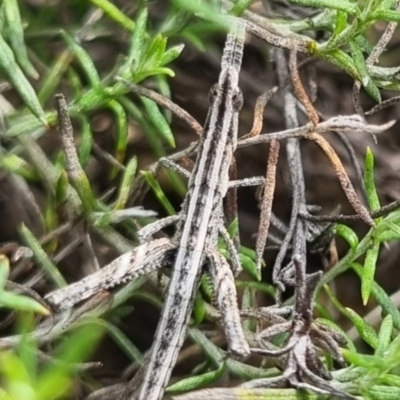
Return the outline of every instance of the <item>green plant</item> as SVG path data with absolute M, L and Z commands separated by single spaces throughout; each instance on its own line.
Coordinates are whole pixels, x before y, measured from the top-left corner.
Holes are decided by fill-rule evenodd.
M 140 204 L 149 187 L 164 211 L 172 216 L 176 211 L 172 199 L 154 175 L 156 165 L 142 170 L 131 142 L 129 129 L 133 122 L 139 127 L 156 160 L 176 147 L 176 136 L 171 127 L 172 115 L 156 102 L 144 96 L 133 97 L 121 79 L 137 84 L 150 82 L 154 90 L 166 97 L 171 97 L 170 79 L 175 76 L 173 62 L 179 58 L 185 40 L 201 52 L 208 48 L 215 34 L 225 32 L 226 24 L 212 1 L 193 2 L 178 0 L 168 2 L 164 15 L 155 17 L 151 2 L 142 1 L 121 11 L 109 0 L 73 1 L 58 6 L 68 15 L 74 15 L 74 23 L 65 22 L 56 6 L 30 6 L 16 0 L 8 0 L 0 4 L 0 67 L 4 78 L 20 98 L 13 106 L 11 93 L 1 96 L 9 111 L 2 113 L 2 137 L 0 167 L 20 182 L 19 196 L 23 197 L 37 186 L 41 189 L 40 215 L 36 214 L 36 228 L 22 226 L 19 233 L 48 279 L 58 288 L 67 284 L 58 266 L 66 255 L 82 243 L 90 265 L 98 264 L 93 249 L 99 250 L 104 242 L 117 253 L 123 253 L 138 245 L 136 234 L 139 227 L 157 218 L 155 212 L 138 210 L 131 204 Z M 313 306 L 319 316 L 315 321 L 318 330 L 324 328 L 340 342 L 347 367 L 338 368 L 328 352 L 323 353 L 323 361 L 341 391 L 368 399 L 392 399 L 400 396 L 398 331 L 400 327 L 400 314 L 392 300 L 375 279 L 380 250 L 385 243 L 400 240 L 398 203 L 381 208 L 378 191 L 375 187 L 373 153 L 368 147 L 365 159 L 363 180 L 369 210 L 376 224 L 362 237 L 346 224 L 350 218 L 336 217 L 337 224 L 328 232 L 343 238 L 349 246 L 347 253 L 324 273 L 317 287 L 317 293 L 328 295 L 329 305 L 318 295 Z M 143 363 L 143 356 L 120 326 L 121 318 L 132 310 L 125 302 L 132 296 L 160 308 L 160 298 L 144 288 L 145 279 L 138 280 L 117 291 L 113 299 L 108 296 L 73 312 L 67 321 L 57 320 L 47 333 L 39 335 L 43 323 L 32 318 L 33 313 L 45 314 L 49 311 L 39 302 L 27 297 L 32 293 L 7 283 L 11 255 L 0 255 L 0 305 L 16 313 L 18 322 L 26 318 L 31 324 L 16 324 L 21 336 L 0 338 L 0 355 L 1 397 L 7 399 L 30 399 L 73 398 L 72 385 L 83 381 L 92 391 L 96 387 L 83 362 L 95 349 L 102 331 L 106 331 L 135 366 Z M 372 114 L 394 103 L 397 98 L 382 101 L 382 90 L 400 90 L 399 68 L 378 65 L 400 19 L 397 1 L 362 0 L 356 1 L 290 1 L 291 5 L 314 7 L 317 11 L 304 18 L 260 17 L 250 9 L 253 1 L 223 2 L 229 13 L 259 23 L 267 42 L 291 49 L 295 43 L 299 52 L 335 66 L 354 79 L 354 108 L 362 113 L 361 87 L 379 104 L 364 114 Z M 194 321 L 190 331 L 191 340 L 201 347 L 205 361 L 195 367 L 193 376 L 173 384 L 168 390 L 173 393 L 203 388 L 227 373 L 246 381 L 278 376 L 283 360 L 269 358 L 263 368 L 225 357 L 221 342 L 217 345 L 202 332 L 202 322 L 210 322 L 215 328 L 218 321 L 208 280 L 204 278 L 195 302 Z M 360 296 L 364 305 L 374 302 L 381 307 L 384 315 L 375 328 L 369 325 L 358 312 L 343 306 L 329 284 L 348 269 L 354 271 L 360 278 Z M 241 262 L 253 279 L 237 281 L 237 287 L 243 289 L 242 309 L 258 309 L 257 295 L 263 293 L 272 299 L 278 291 L 273 285 L 261 282 L 255 252 L 243 245 L 240 249 Z M 51 100 L 60 91 L 67 93 L 69 114 L 76 125 L 74 139 L 45 153 L 39 141 L 55 134 L 58 119 Z M 101 150 L 91 116 L 108 112 L 114 125 L 112 145 Z M 339 326 L 332 306 L 348 319 L 371 350 L 369 355 L 357 349 Z M 91 45 L 92 41 L 110 40 L 118 48 L 105 67 L 100 63 Z M 262 389 L 258 397 L 293 399 L 304 394 L 292 389 Z M 247 398 L 256 395 L 252 388 L 210 390 L 206 395 L 217 398 L 230 392 Z M 186 186 L 176 175 L 168 173 L 173 190 L 182 198 Z M 374 27 L 383 21 L 391 22 L 376 45 L 373 39 Z M 282 331 L 270 341 L 274 349 L 282 347 L 289 335 Z M 107 187 L 100 189 L 102 183 L 90 169 L 93 162 L 103 171 Z M 256 318 L 247 317 L 243 322 L 251 338 L 257 327 Z M 234 240 L 240 230 L 235 218 L 230 224 L 230 234 Z M 305 398 L 328 398 L 310 392 Z M 44 356 L 42 346 L 54 342 L 58 344 L 47 348 Z M 220 252 L 228 254 L 221 240 Z M 46 46 L 48 42 L 57 46 L 57 50 Z M 295 299 L 289 297 L 286 301 L 290 306 Z M 39 338 L 27 331 L 38 332 Z

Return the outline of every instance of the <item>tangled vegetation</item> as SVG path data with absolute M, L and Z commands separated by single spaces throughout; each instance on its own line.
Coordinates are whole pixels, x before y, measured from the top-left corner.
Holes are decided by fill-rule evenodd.
M 246 398 L 277 399 L 400 399 L 400 315 L 396 293 L 390 296 L 377 280 L 383 249 L 394 251 L 400 239 L 400 200 L 381 203 L 382 197 L 374 175 L 376 157 L 370 147 L 354 148 L 353 135 L 379 140 L 382 135 L 394 135 L 395 120 L 382 113 L 390 107 L 397 107 L 400 67 L 389 66 L 385 56 L 400 20 L 399 0 L 184 1 L 27 1 L 8 0 L 0 3 L 1 136 L 0 159 L 3 213 L 0 260 L 0 304 L 2 308 L 0 348 L 0 399 L 95 399 L 116 398 L 143 363 L 145 350 L 152 344 L 141 336 L 151 336 L 146 323 L 148 310 L 161 307 L 168 276 L 153 271 L 94 297 L 61 313 L 51 309 L 44 296 L 86 276 L 138 246 L 138 230 L 162 217 L 175 215 L 187 189 L 185 179 L 161 167 L 160 159 L 178 161 L 189 170 L 203 124 L 186 111 L 181 97 L 196 98 L 191 87 L 203 87 L 213 69 L 208 67 L 220 61 L 220 42 L 227 31 L 227 15 L 246 24 L 245 58 L 256 46 L 258 58 L 276 67 L 268 79 L 266 69 L 256 105 L 248 105 L 240 122 L 247 126 L 251 108 L 255 108 L 253 128 L 239 139 L 238 149 L 262 153 L 266 184 L 255 193 L 260 209 L 251 210 L 257 221 L 249 230 L 257 239 L 248 241 L 240 197 L 234 188 L 228 192 L 225 216 L 231 240 L 240 250 L 240 261 L 245 271 L 237 280 L 242 323 L 253 354 L 248 360 L 236 360 L 228 355 L 221 321 L 209 277 L 204 273 L 195 301 L 187 342 L 167 391 L 180 400 Z M 320 167 L 332 170 L 345 197 L 334 197 L 334 208 L 313 202 L 329 185 L 320 188 L 308 183 L 307 158 L 299 143 L 310 142 L 330 162 Z M 320 64 L 325 75 L 336 70 L 352 82 L 352 104 L 346 115 L 323 113 L 319 93 L 323 87 Z M 356 311 L 345 303 L 337 280 L 351 270 L 357 278 L 357 297 L 363 303 Z M 252 160 L 249 151 L 231 166 L 233 181 Z M 181 82 L 183 95 L 175 95 L 174 81 L 193 72 L 198 81 Z M 192 70 L 184 71 L 182 58 L 189 63 L 193 53 L 201 53 L 206 67 L 198 60 Z M 278 211 L 282 185 L 290 211 L 284 215 Z M 267 124 L 275 106 L 282 129 Z M 219 241 L 219 252 L 228 259 L 231 255 L 226 240 Z M 127 328 L 129 319 L 139 321 L 134 334 Z M 250 85 L 241 77 L 245 102 Z M 324 101 L 332 104 L 342 101 L 328 96 Z M 119 354 L 114 362 L 107 345 Z M 112 366 L 103 374 L 101 361 Z M 353 212 L 339 214 L 340 207 Z M 358 154 L 365 154 L 360 167 Z

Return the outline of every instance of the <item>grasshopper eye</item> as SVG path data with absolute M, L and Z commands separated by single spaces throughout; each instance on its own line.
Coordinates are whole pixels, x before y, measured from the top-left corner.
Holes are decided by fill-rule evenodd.
M 210 104 L 214 103 L 215 100 L 217 96 L 218 92 L 218 84 L 214 84 L 211 88 L 208 95 L 208 99 Z
M 234 92 L 232 98 L 232 103 L 233 107 L 236 112 L 240 111 L 243 105 L 243 96 L 242 92 L 238 87 Z

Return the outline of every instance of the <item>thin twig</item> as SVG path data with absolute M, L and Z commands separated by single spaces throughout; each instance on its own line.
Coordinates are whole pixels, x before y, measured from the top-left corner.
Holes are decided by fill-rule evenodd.
M 256 243 L 256 262 L 258 271 L 261 270 L 262 259 L 269 230 L 271 218 L 273 198 L 276 182 L 276 171 L 279 154 L 280 143 L 275 139 L 270 145 L 268 161 L 267 170 L 264 188 L 264 192 L 262 198 L 260 219 Z
M 317 222 L 335 222 L 339 223 L 354 222 L 360 221 L 362 219 L 361 215 L 357 214 L 351 215 L 342 215 L 344 214 L 336 215 L 312 215 L 308 213 L 301 212 L 301 217 L 307 220 Z M 385 216 L 391 212 L 400 208 L 400 200 L 397 200 L 377 210 L 370 213 L 369 214 L 372 219 L 375 219 L 380 217 Z
M 380 103 L 375 106 L 365 113 L 365 115 L 372 115 L 384 109 L 400 102 L 400 96 L 395 96 Z
M 352 206 L 356 213 L 360 215 L 361 219 L 369 225 L 371 226 L 375 226 L 374 222 L 365 206 L 361 203 L 349 178 L 339 158 L 336 153 L 328 142 L 322 136 L 317 134 L 313 132 L 306 135 L 306 139 L 307 138 L 316 142 L 321 148 L 327 156 L 331 162 L 336 174 L 349 202 Z
M 380 38 L 378 42 L 374 47 L 366 60 L 366 65 L 370 66 L 378 62 L 379 58 L 382 53 L 386 48 L 393 35 L 395 31 L 397 26 L 397 22 L 389 22 L 384 32 Z M 361 82 L 355 80 L 353 87 L 353 102 L 355 110 L 359 115 L 364 117 L 365 114 L 360 102 L 360 94 Z M 400 9 L 400 1 L 396 1 L 396 10 L 399 11 Z
M 273 280 L 278 285 L 277 296 L 277 300 L 280 301 L 280 293 L 284 288 L 281 275 L 282 263 L 290 244 L 292 244 L 292 251 L 300 256 L 301 261 L 305 263 L 306 257 L 306 244 L 305 225 L 298 217 L 300 210 L 305 207 L 305 188 L 303 170 L 300 149 L 298 140 L 294 139 L 289 139 L 286 147 L 289 170 L 291 180 L 292 198 L 292 209 L 289 224 L 289 228 L 282 243 L 282 245 L 275 261 L 273 272 Z M 295 100 L 291 90 L 285 88 L 283 92 L 285 101 L 285 118 L 286 126 L 290 129 L 296 128 L 298 124 Z M 277 49 L 276 52 L 277 69 L 279 81 L 281 86 L 285 85 L 289 78 L 288 63 L 286 58 L 282 50 Z
M 289 63 L 289 67 L 292 81 L 294 90 L 297 96 L 301 102 L 304 107 L 309 118 L 314 127 L 318 125 L 319 119 L 318 114 L 315 109 L 308 97 L 300 78 L 297 66 L 297 51 L 296 47 L 293 47 L 290 52 Z
M 186 111 L 174 103 L 170 100 L 156 92 L 141 86 L 135 85 L 123 79 L 124 78 L 116 77 L 117 80 L 122 82 L 129 90 L 142 96 L 144 96 L 154 101 L 158 104 L 166 108 L 179 118 L 186 122 L 193 131 L 200 137 L 203 131 L 203 127 Z

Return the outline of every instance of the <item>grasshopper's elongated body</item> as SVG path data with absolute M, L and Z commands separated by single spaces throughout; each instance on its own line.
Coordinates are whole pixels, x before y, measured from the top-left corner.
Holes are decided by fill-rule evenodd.
M 179 244 L 167 295 L 143 382 L 137 400 L 156 400 L 160 399 L 167 384 L 184 340 L 187 329 L 187 325 L 203 264 L 207 255 L 216 250 L 219 229 L 223 223 L 223 199 L 227 192 L 229 179 L 228 170 L 237 141 L 238 113 L 242 106 L 242 95 L 238 85 L 239 73 L 243 50 L 244 28 L 238 26 L 237 31 L 228 35 L 222 61 L 222 68 L 218 82 L 210 91 L 210 105 L 197 158 L 189 181 L 188 190 L 182 209 L 176 237 Z M 243 338 L 242 348 L 230 349 L 244 357 L 250 353 L 246 342 Z
M 223 214 L 223 201 L 229 186 L 228 170 L 237 144 L 238 114 L 242 106 L 242 95 L 238 85 L 243 50 L 245 27 L 237 23 L 228 35 L 222 58 L 221 71 L 218 82 L 210 91 L 210 105 L 193 171 L 189 178 L 188 191 L 179 215 L 177 232 L 172 240 L 164 239 L 154 239 L 137 247 L 96 272 L 64 288 L 56 290 L 46 295 L 45 299 L 55 311 L 62 311 L 97 293 L 151 272 L 174 259 L 172 273 L 160 321 L 147 364 L 141 369 L 139 389 L 132 394 L 130 386 L 120 399 L 151 400 L 160 400 L 167 385 L 187 331 L 187 326 L 203 265 L 207 262 L 217 295 L 216 297 L 221 313 L 230 352 L 243 357 L 249 355 L 250 351 L 241 326 L 232 271 L 226 261 L 218 252 L 218 236 L 221 231 L 226 240 L 230 240 L 224 227 Z M 142 231 L 152 232 L 171 222 L 169 217 L 164 222 L 145 227 Z M 234 254 L 236 273 L 240 266 L 238 255 Z

